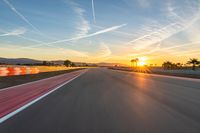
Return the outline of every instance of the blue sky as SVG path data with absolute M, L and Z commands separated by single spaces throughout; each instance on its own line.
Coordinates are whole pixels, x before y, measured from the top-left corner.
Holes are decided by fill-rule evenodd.
M 74 61 L 99 62 L 119 62 L 128 64 L 131 58 L 140 57 L 144 57 L 148 59 L 148 63 L 161 63 L 162 61 L 169 60 L 182 63 L 192 57 L 198 58 L 200 55 L 200 40 L 198 35 L 200 32 L 199 14 L 200 10 L 200 0 L 167 0 L 163 1 L 157 0 L 75 0 L 28 0 L 0 0 L 0 50 L 0 57 L 18 58 L 22 57 L 46 60 L 64 59 L 68 58 Z

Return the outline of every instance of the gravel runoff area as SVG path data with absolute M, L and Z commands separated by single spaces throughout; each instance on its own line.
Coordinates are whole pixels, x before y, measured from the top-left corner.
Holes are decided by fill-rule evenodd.
M 13 86 L 22 84 L 30 82 L 35 81 L 42 79 L 48 78 L 54 76 L 62 74 L 67 73 L 74 71 L 80 70 L 82 69 L 86 69 L 84 68 L 80 68 L 76 69 L 72 69 L 59 71 L 47 72 L 43 72 L 38 74 L 28 75 L 11 76 L 4 77 L 0 77 L 0 89 L 1 89 Z
M 138 71 L 133 69 L 134 68 L 126 67 L 109 67 L 109 69 L 118 70 L 124 71 L 137 72 L 143 73 L 156 74 L 171 76 L 185 77 L 190 78 L 195 78 L 200 79 L 200 72 L 199 67 L 196 71 L 190 70 L 167 70 L 155 68 L 148 68 L 148 70 L 144 71 L 146 70 L 142 71 L 143 70 Z

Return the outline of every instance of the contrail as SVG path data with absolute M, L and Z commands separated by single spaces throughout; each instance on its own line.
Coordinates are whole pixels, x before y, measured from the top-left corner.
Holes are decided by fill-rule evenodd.
M 37 33 L 45 37 L 50 38 L 45 35 L 37 28 L 23 15 L 7 0 L 3 0 L 9 7 L 13 12 L 17 14 L 20 18 L 30 26 L 36 31 L 37 31 Z
M 133 43 L 137 41 L 141 40 L 147 37 L 149 37 L 157 33 L 158 33 L 163 30 L 173 26 L 177 25 L 177 23 L 173 23 L 168 25 L 164 27 L 163 27 L 160 29 L 156 31 L 146 35 L 140 37 L 133 40 L 129 42 L 128 43 L 128 44 Z
M 128 24 L 124 24 L 116 26 L 115 26 L 101 30 L 94 33 L 78 37 L 76 37 L 68 39 L 59 40 L 52 42 L 47 43 L 43 43 L 36 45 L 31 46 L 32 48 L 35 47 L 42 46 L 43 45 L 52 46 L 52 44 L 60 43 L 64 42 L 68 42 L 76 40 L 78 40 L 91 37 L 105 33 L 113 31 L 123 27 L 127 25 Z M 23 47 L 21 48 L 25 48 L 27 47 Z M 28 48 L 30 48 L 29 46 Z
M 16 29 L 10 32 L 0 29 L 0 33 L 1 32 L 4 34 L 0 35 L 1 37 L 6 36 L 16 36 L 23 39 L 34 42 L 39 43 L 43 43 L 45 42 L 34 39 L 23 36 L 23 34 L 27 31 L 24 29 Z
M 94 0 L 92 0 L 92 6 L 93 18 L 95 24 L 96 22 L 96 16 L 95 11 Z
M 9 36 L 9 34 L 1 34 L 0 37 Z
M 178 48 L 183 47 L 192 46 L 196 44 L 199 44 L 200 42 L 200 41 L 196 41 L 196 42 L 185 43 L 181 45 L 173 46 L 164 48 L 160 48 L 156 50 L 153 50 L 147 53 L 144 54 L 150 54 L 156 52 L 157 50 L 162 51 L 164 51 Z M 181 52 L 178 52 L 174 54 L 180 53 Z M 172 52 L 172 54 L 173 54 L 173 53 Z
M 200 44 L 200 41 L 195 41 L 197 42 L 193 42 L 185 43 L 180 45 L 174 46 L 163 48 L 160 50 L 169 50 L 182 47 L 188 46 L 192 46 L 196 44 Z
M 49 44 L 53 44 L 58 43 L 71 41 L 78 40 L 91 37 L 101 34 L 116 30 L 122 27 L 126 26 L 126 24 L 121 24 L 123 25 L 115 26 L 102 30 L 98 31 L 94 33 L 82 36 L 69 39 L 60 40 L 53 42 L 47 43 L 49 46 Z
M 8 0 L 3 0 L 10 8 L 13 12 L 14 12 L 23 20 L 33 28 L 34 30 L 39 31 L 35 26 L 30 23 L 28 19 L 27 20 L 25 16 L 24 16 L 17 10 L 16 9 Z
M 113 32 L 117 33 L 128 36 L 133 36 L 134 34 L 129 33 L 121 31 L 115 31 Z M 106 28 L 98 25 L 92 25 L 95 27 L 99 29 L 104 29 Z
M 26 31 L 24 30 L 22 30 L 18 29 L 11 32 L 7 32 L 1 29 L 0 28 L 0 32 L 4 33 L 0 35 L 0 37 L 9 36 L 16 36 L 25 40 L 26 40 L 38 43 L 45 43 L 43 44 L 50 47 L 58 48 L 61 49 L 61 47 L 52 46 L 52 45 L 45 44 L 47 42 L 45 42 L 31 38 L 23 36 L 22 34 Z M 25 48 L 31 48 L 31 46 L 28 46 L 24 47 L 20 47 L 17 49 L 15 50 L 19 50 Z
M 26 29 L 24 28 L 17 28 L 19 29 L 15 29 L 9 32 L 2 32 L 4 33 L 0 35 L 0 37 L 7 36 L 16 36 L 24 34 L 26 31 Z M 2 30 L 1 29 L 1 31 L 2 31 Z

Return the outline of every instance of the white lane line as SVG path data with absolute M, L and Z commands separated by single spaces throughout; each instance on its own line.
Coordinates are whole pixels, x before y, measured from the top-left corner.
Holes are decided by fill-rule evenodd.
M 17 85 L 5 88 L 1 89 L 0 90 L 1 91 L 2 91 L 15 88 L 16 87 L 18 87 L 31 84 L 36 83 L 43 81 L 44 81 L 58 77 L 60 77 L 74 72 L 83 71 L 84 69 L 83 70 L 79 70 L 67 73 L 63 74 L 61 74 L 51 77 L 38 80 L 29 82 L 27 83 Z
M 58 89 L 72 81 L 80 76 L 86 72 L 85 70 L 84 72 L 83 72 L 77 76 L 60 85 L 52 90 L 39 97 L 32 101 L 28 103 L 16 110 L 8 114 L 1 118 L 0 119 L 0 124 L 4 122 L 5 121 L 18 113 L 27 108 L 33 104 L 37 102 L 48 95 L 52 93 Z
M 110 69 L 112 70 L 124 73 L 134 74 L 141 75 L 145 75 L 155 77 L 169 78 L 183 80 L 189 81 L 200 82 L 200 79 L 186 77 L 182 77 L 178 76 L 168 75 L 156 74 L 146 73 L 134 72 L 128 71 L 118 70 Z

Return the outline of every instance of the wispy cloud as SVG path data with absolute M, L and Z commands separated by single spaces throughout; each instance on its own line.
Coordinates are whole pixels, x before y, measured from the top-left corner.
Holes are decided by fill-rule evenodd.
M 154 45 L 156 46 L 153 48 L 154 49 L 144 51 L 140 52 L 142 51 L 139 51 L 133 54 L 129 54 L 128 56 L 132 57 L 136 57 L 141 56 L 148 55 L 158 51 L 159 49 L 160 51 L 160 43 L 158 43 Z
M 26 29 L 24 28 L 16 28 L 18 29 L 14 29 L 14 30 L 9 32 L 4 30 L 0 29 L 0 32 L 4 33 L 0 35 L 0 37 L 7 36 L 13 36 L 21 38 L 25 40 L 32 41 L 30 42 L 42 43 L 47 46 L 55 48 L 57 48 L 62 49 L 60 47 L 49 45 L 44 43 L 46 43 L 46 42 L 38 40 L 33 38 L 27 37 L 23 35 L 26 31 Z M 15 50 L 20 50 L 26 48 L 32 48 L 32 46 L 27 46 L 25 47 L 16 47 Z
M 115 26 L 104 29 L 91 34 L 89 34 L 82 36 L 77 37 L 69 39 L 60 40 L 53 42 L 48 43 L 48 44 L 52 44 L 66 42 L 77 40 L 78 40 L 91 37 L 95 36 L 109 32 L 114 31 L 125 26 L 126 26 L 126 24 L 122 24 L 122 25 Z
M 7 0 L 3 0 L 15 14 L 16 14 L 25 22 L 35 30 L 38 34 L 43 36 L 49 38 L 49 37 L 45 35 L 36 27 L 21 13 L 13 6 L 15 5 L 13 5 Z
M 24 21 L 34 29 L 34 30 L 39 31 L 29 20 L 16 9 L 8 0 L 3 0 L 10 8 L 13 12 L 14 12 Z
M 92 7 L 93 19 L 94 23 L 96 23 L 96 16 L 95 9 L 94 0 L 92 0 Z
M 82 39 L 91 37 L 95 36 L 109 32 L 111 32 L 119 29 L 127 25 L 128 24 L 123 24 L 121 25 L 113 26 L 99 31 L 89 34 L 82 36 L 72 38 L 68 39 L 59 40 L 52 42 L 47 43 L 43 43 L 31 46 L 29 47 L 36 47 L 44 45 L 51 46 L 53 45 L 51 44 L 54 44 L 66 42 L 74 41 Z M 25 48 L 30 48 L 28 47 L 22 47 Z
M 177 7 L 172 5 L 172 3 L 167 3 L 167 11 L 166 13 L 170 20 L 180 24 L 181 26 L 182 24 L 182 30 L 184 30 L 191 26 L 195 22 L 199 19 L 200 15 L 199 17 L 200 9 L 200 1 L 198 0 L 197 1 L 193 3 L 192 1 L 191 3 L 191 1 L 187 3 L 188 4 L 182 7 L 183 8 Z
M 76 3 L 73 1 L 68 1 L 70 4 L 74 12 L 76 13 L 79 20 L 79 21 L 76 22 L 77 27 L 76 28 L 77 31 L 76 36 L 83 36 L 87 34 L 88 34 L 89 30 L 90 30 L 90 26 L 88 21 L 87 21 L 85 17 L 85 13 L 86 11 L 82 8 L 81 7 L 78 3 Z
M 188 54 L 192 55 L 193 54 L 200 53 L 200 50 L 186 50 L 188 51 L 183 51 L 179 52 L 181 51 L 177 52 L 169 53 L 177 56 L 183 56 L 184 54 L 184 56 Z
M 193 46 L 198 45 L 200 44 L 200 41 L 197 41 L 193 42 L 185 43 L 173 46 L 167 47 L 161 49 L 159 50 L 165 51 L 169 50 L 176 49 L 184 47 L 189 47 Z M 180 51 L 179 50 L 179 52 L 180 52 Z
M 99 47 L 95 52 L 94 54 L 89 54 L 90 59 L 92 62 L 105 61 L 106 60 L 111 56 L 112 52 L 107 44 L 103 42 L 101 42 Z
M 26 31 L 26 29 L 24 28 L 18 28 L 14 30 L 9 32 L 4 30 L 0 29 L 0 32 L 4 33 L 1 35 L 0 36 L 13 36 L 21 38 L 25 40 L 26 40 L 38 43 L 47 43 L 33 38 L 27 37 L 23 35 Z M 21 48 L 18 47 L 14 50 L 17 50 L 18 48 L 18 50 L 22 48 L 20 47 Z M 27 48 L 29 47 L 31 46 L 27 46 Z
M 157 27 L 158 30 L 154 31 L 151 32 L 147 34 L 134 39 L 128 42 L 129 46 L 133 46 L 134 49 L 144 49 L 153 44 L 161 42 L 182 31 L 186 29 L 191 25 L 197 20 L 199 19 L 199 3 L 195 3 L 198 4 L 198 8 L 195 9 L 191 8 L 191 5 L 187 5 L 187 12 L 182 11 L 180 12 L 184 12 L 184 17 L 179 15 L 175 9 L 177 9 L 170 4 L 172 3 L 168 3 L 167 5 L 167 9 L 166 13 L 168 17 L 168 20 L 165 22 L 170 22 L 168 25 L 164 26 L 162 25 L 164 24 L 159 23 Z M 188 14 L 188 10 L 193 10 L 191 11 Z M 193 12 L 193 15 L 190 15 L 191 12 Z M 146 30 L 146 32 L 150 32 L 148 31 Z M 144 32 L 145 34 L 145 29 Z
M 89 58 L 89 56 L 87 52 L 77 51 L 78 50 L 66 49 L 62 48 L 58 50 L 62 50 L 60 51 L 64 54 L 67 54 L 71 56 L 81 57 L 88 58 Z
M 4 33 L 0 35 L 0 37 L 5 36 L 16 36 L 24 34 L 26 31 L 26 29 L 22 27 L 20 28 L 18 28 L 13 30 L 9 32 L 4 32 Z
M 104 43 L 101 43 L 99 50 L 96 52 L 96 57 L 99 58 L 104 58 L 110 56 L 112 52 L 111 51 L 109 47 L 107 47 L 109 46 Z
M 46 43 L 44 42 L 39 40 L 24 36 L 25 32 L 26 34 L 27 29 L 23 27 L 19 28 L 18 28 L 11 31 L 6 31 L 2 29 L 0 29 L 0 32 L 4 33 L 0 35 L 1 36 L 15 36 L 23 39 L 26 40 L 38 43 Z
M 177 23 L 172 23 L 166 26 L 165 26 L 159 28 L 158 26 L 158 30 L 142 36 L 128 42 L 128 46 L 129 45 L 133 46 L 134 49 L 145 49 L 147 47 L 156 43 L 162 42 L 164 40 L 168 38 L 174 34 L 181 30 L 182 27 L 183 26 Z

